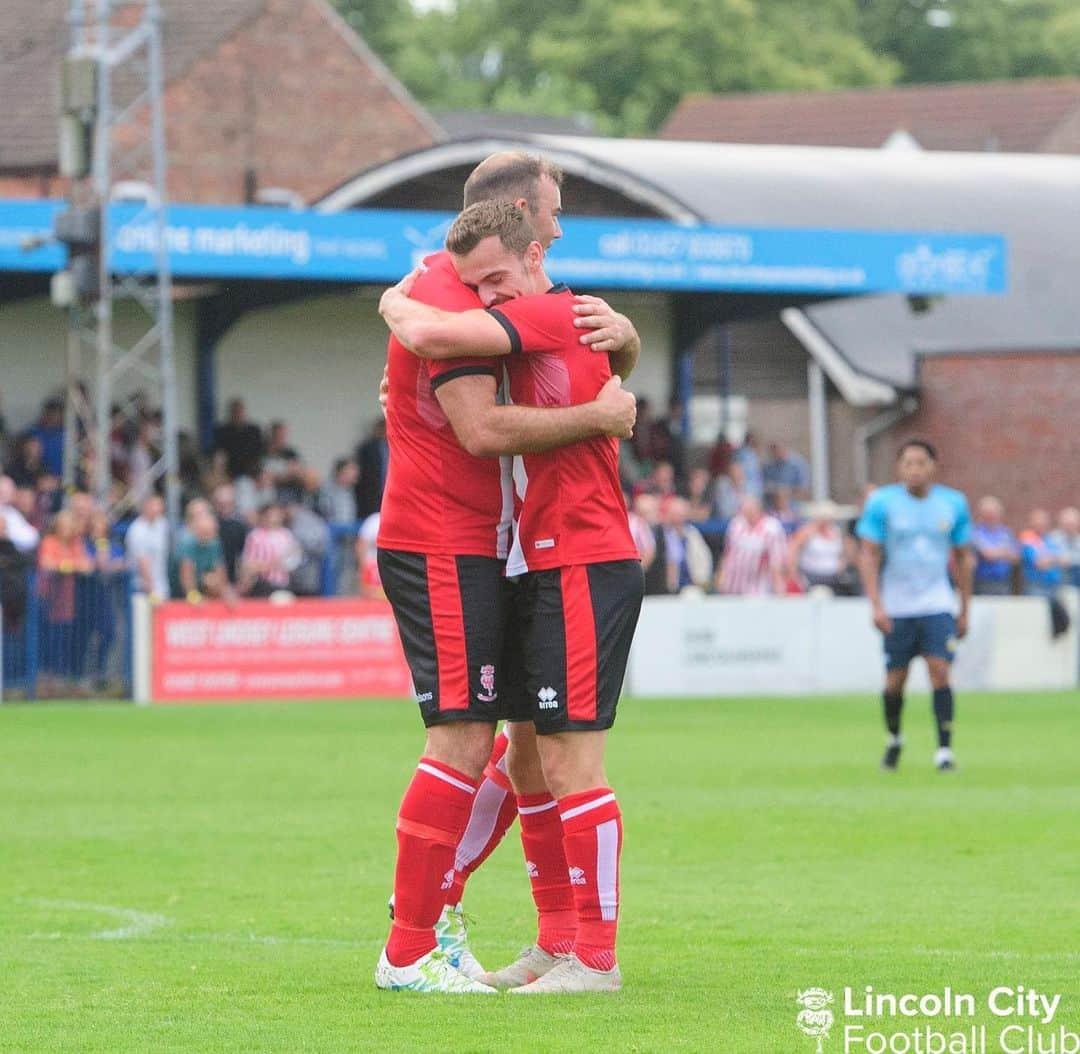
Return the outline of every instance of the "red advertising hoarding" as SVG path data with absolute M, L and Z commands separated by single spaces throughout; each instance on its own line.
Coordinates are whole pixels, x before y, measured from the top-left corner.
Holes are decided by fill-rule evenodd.
M 384 601 L 349 599 L 305 599 L 282 605 L 264 601 L 247 601 L 231 609 L 220 603 L 189 604 L 171 601 L 153 609 L 152 696 L 154 702 L 317 698 L 408 697 L 412 694 L 411 678 L 403 656 L 390 605 Z

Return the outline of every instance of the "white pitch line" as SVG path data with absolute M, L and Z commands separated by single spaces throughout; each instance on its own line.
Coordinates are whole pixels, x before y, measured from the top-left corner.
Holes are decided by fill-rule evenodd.
M 171 920 L 164 915 L 138 911 L 133 909 L 109 905 L 91 904 L 81 902 L 40 898 L 17 898 L 18 903 L 45 908 L 99 913 L 123 920 L 128 924 L 116 929 L 98 931 L 90 935 L 90 939 L 101 940 L 125 940 L 141 938 L 154 930 L 171 924 Z

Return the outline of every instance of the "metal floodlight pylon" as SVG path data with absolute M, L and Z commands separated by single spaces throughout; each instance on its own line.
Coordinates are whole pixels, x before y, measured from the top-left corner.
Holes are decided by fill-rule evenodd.
M 70 177 L 69 209 L 57 219 L 56 238 L 69 247 L 69 266 L 54 279 L 54 300 L 68 309 L 64 467 L 64 486 L 69 494 L 88 465 L 96 496 L 114 520 L 135 506 L 143 495 L 163 481 L 169 517 L 175 525 L 180 514 L 172 288 L 167 235 L 167 160 L 164 125 L 161 0 L 71 0 L 68 19 L 72 36 L 61 74 L 61 174 Z M 114 404 L 126 409 L 149 404 L 161 408 L 161 453 L 144 477 L 114 488 L 111 469 L 111 410 Z M 139 190 L 133 216 L 124 216 L 124 227 L 148 228 L 153 264 L 137 273 L 118 273 L 115 262 L 116 248 L 110 206 L 119 195 L 131 202 L 133 190 Z M 114 304 L 131 303 L 123 318 L 123 340 L 114 330 Z

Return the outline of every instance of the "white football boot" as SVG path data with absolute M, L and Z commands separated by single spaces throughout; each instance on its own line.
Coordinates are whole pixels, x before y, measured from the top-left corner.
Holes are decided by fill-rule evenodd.
M 375 986 L 384 990 L 427 992 L 453 994 L 496 994 L 496 990 L 471 979 L 453 967 L 444 953 L 438 947 L 409 966 L 395 967 L 388 960 L 384 948 L 375 971 Z
M 511 994 L 555 994 L 610 993 L 621 989 L 621 973 L 617 964 L 612 970 L 602 971 L 589 968 L 573 954 L 558 963 L 537 980 L 523 986 L 510 989 Z
M 484 969 L 474 956 L 468 944 L 467 920 L 460 903 L 455 907 L 446 906 L 435 926 L 435 933 L 440 949 L 456 969 L 473 980 L 480 980 L 485 973 Z
M 562 961 L 571 958 L 571 953 L 551 955 L 536 944 L 523 951 L 516 961 L 497 971 L 481 974 L 477 979 L 483 983 L 501 990 L 518 988 L 530 984 L 546 974 Z

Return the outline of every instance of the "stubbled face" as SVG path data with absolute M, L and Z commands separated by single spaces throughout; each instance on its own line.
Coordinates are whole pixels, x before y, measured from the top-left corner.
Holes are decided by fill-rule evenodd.
M 496 234 L 484 239 L 468 255 L 452 257 L 458 275 L 465 284 L 474 287 L 485 307 L 491 307 L 520 296 L 543 292 L 543 250 L 538 242 L 531 243 L 522 258 L 505 248 Z
M 898 462 L 898 474 L 901 481 L 908 488 L 914 490 L 922 490 L 930 484 L 934 476 L 935 462 L 922 447 L 912 446 L 904 450 Z
M 560 219 L 562 210 L 561 199 L 561 189 L 550 177 L 543 175 L 539 179 L 534 197 L 536 208 L 532 209 L 524 198 L 518 202 L 525 210 L 542 246 L 546 250 L 550 248 L 553 242 L 562 236 Z

